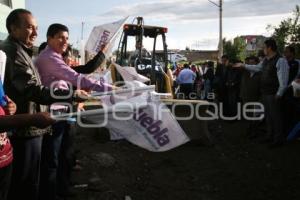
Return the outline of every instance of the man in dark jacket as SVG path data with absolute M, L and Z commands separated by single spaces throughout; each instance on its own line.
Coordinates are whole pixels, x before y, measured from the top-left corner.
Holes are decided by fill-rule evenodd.
M 214 83 L 219 103 L 223 103 L 223 108 L 222 113 L 227 117 L 231 117 L 236 115 L 239 91 L 240 75 L 240 70 L 238 69 L 233 68 L 231 64 L 227 55 L 223 55 L 222 58 L 222 63 L 218 65 L 216 69 Z
M 259 103 L 261 101 L 260 94 L 260 73 L 258 72 L 251 72 L 247 70 L 243 69 L 242 70 L 242 75 L 240 89 L 240 95 L 243 105 L 244 105 L 251 102 Z M 247 120 L 247 130 L 246 130 L 248 138 L 255 138 L 257 135 L 257 129 L 260 123 L 260 121 L 256 120 Z M 245 64 L 252 65 L 258 65 L 259 63 L 259 58 L 254 56 L 249 57 L 245 59 Z M 254 112 L 250 112 L 251 117 L 256 117 L 259 113 Z M 251 105 L 251 109 L 254 109 L 258 106 Z
M 227 97 L 226 95 L 227 100 L 224 102 L 227 102 L 227 104 L 224 104 L 224 109 L 225 107 L 224 114 L 225 116 L 229 117 L 233 117 L 237 115 L 238 109 L 239 96 L 240 88 L 241 74 L 241 70 L 232 67 L 232 63 L 228 66 L 226 82 L 225 81 Z
M 227 95 L 225 83 L 226 83 L 228 67 L 229 63 L 229 58 L 227 55 L 223 55 L 221 59 L 221 63 L 218 63 L 216 68 L 214 80 L 214 88 L 216 92 L 217 96 L 217 99 L 219 103 L 224 103 Z
M 37 24 L 30 11 L 23 9 L 16 9 L 10 13 L 6 20 L 6 25 L 9 35 L 7 39 L 1 43 L 0 48 L 7 54 L 7 59 L 4 86 L 6 94 L 16 103 L 18 109 L 16 114 L 29 114 L 46 111 L 46 105 L 59 101 L 70 101 L 75 93 L 65 90 L 59 90 L 51 91 L 42 85 L 38 74 L 32 61 L 32 50 L 33 44 L 37 36 Z M 34 200 L 38 198 L 39 176 L 41 149 L 42 135 L 52 130 L 50 128 L 40 129 L 33 126 L 25 129 L 20 129 L 16 128 L 14 135 L 11 139 L 14 150 L 14 154 L 13 173 L 11 189 L 9 193 L 9 199 L 17 199 L 21 196 L 22 198 Z M 52 97 L 52 92 L 56 96 L 60 96 L 60 100 Z
M 273 39 L 269 39 L 264 42 L 264 52 L 266 56 L 262 63 L 261 80 L 261 88 L 262 100 L 265 107 L 266 120 L 267 124 L 268 134 L 269 138 L 266 139 L 272 141 L 270 147 L 275 147 L 280 146 L 284 142 L 284 138 L 282 105 L 282 97 L 287 85 L 289 77 L 289 67 L 287 61 L 278 54 L 276 41 Z

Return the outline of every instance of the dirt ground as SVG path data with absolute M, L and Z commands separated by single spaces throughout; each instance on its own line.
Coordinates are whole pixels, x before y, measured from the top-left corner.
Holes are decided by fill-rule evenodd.
M 107 140 L 107 133 L 103 130 L 78 130 L 76 138 L 76 148 L 80 150 L 77 157 L 82 161 L 83 170 L 73 173 L 73 179 L 77 195 L 70 199 L 91 200 L 211 200 L 265 200 L 300 199 L 300 160 L 299 156 L 300 144 L 298 140 L 275 149 L 268 148 L 266 144 L 262 144 L 256 140 L 249 140 L 246 136 L 246 127 L 245 122 L 213 122 L 209 123 L 210 134 L 214 136 L 214 145 L 200 144 L 187 144 L 173 150 L 162 153 L 152 153 L 135 146 L 125 141 L 112 142 Z

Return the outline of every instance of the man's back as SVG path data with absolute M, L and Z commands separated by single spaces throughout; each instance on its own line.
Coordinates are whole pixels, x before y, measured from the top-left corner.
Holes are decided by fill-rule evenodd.
M 193 71 L 187 68 L 186 68 L 182 70 L 181 70 L 177 78 L 177 82 L 180 84 L 184 84 L 189 83 L 189 84 L 194 83 L 194 82 L 196 75 Z

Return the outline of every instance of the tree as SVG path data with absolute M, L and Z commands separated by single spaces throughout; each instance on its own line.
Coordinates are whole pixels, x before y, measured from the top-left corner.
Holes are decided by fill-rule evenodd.
M 300 15 L 300 10 L 299 5 L 295 5 L 297 6 L 293 12 L 293 17 L 288 18 L 282 21 L 281 22 L 278 27 L 270 25 L 268 25 L 267 29 L 273 31 L 272 36 L 277 42 L 279 51 L 283 52 L 285 46 L 292 44 L 296 47 L 299 57 L 300 51 L 300 23 L 299 19 Z
M 233 41 L 228 40 L 228 42 L 224 37 L 223 42 L 224 54 L 226 54 L 229 58 L 231 61 L 244 60 L 246 56 L 246 45 L 245 41 L 241 38 L 239 37 L 235 37 Z
M 242 60 L 244 60 L 246 57 L 246 44 L 245 40 L 240 37 L 236 37 L 235 39 L 234 37 L 234 46 L 237 50 L 237 59 Z

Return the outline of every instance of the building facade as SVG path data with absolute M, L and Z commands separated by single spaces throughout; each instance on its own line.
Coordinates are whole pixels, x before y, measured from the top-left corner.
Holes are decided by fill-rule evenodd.
M 0 0 L 0 40 L 4 40 L 7 36 L 7 32 L 5 22 L 6 24 L 6 19 L 8 15 L 13 9 L 20 8 L 25 8 L 25 0 Z
M 262 50 L 263 48 L 264 41 L 268 38 L 262 35 L 244 35 L 239 37 L 241 38 L 245 41 L 246 45 L 246 49 L 247 53 L 255 52 L 259 50 Z

